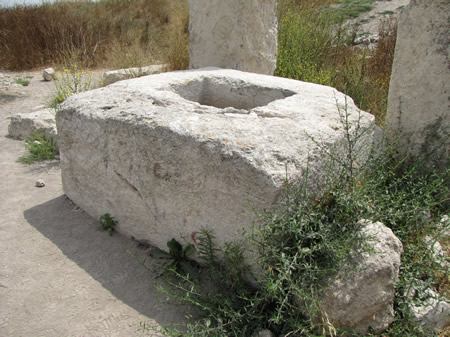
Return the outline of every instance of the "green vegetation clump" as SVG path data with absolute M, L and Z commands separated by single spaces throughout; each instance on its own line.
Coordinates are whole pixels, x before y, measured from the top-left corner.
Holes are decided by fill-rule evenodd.
M 384 10 L 386 11 L 379 12 L 376 14 L 385 15 L 391 15 L 395 14 L 395 12 L 391 10 Z
M 30 82 L 30 81 L 31 80 L 22 78 L 18 78 L 13 81 L 17 84 L 24 86 L 28 86 Z
M 158 248 L 153 248 L 149 253 L 150 256 L 164 261 L 164 272 L 169 271 L 179 273 L 182 275 L 197 279 L 198 275 L 197 268 L 197 263 L 189 258 L 194 254 L 195 254 L 196 250 L 193 244 L 189 244 L 184 249 L 182 246 L 177 240 L 173 238 L 167 244 L 169 251 L 168 253 Z
M 54 159 L 57 154 L 56 144 L 53 140 L 39 134 L 35 134 L 25 140 L 26 148 L 29 153 L 27 156 L 20 157 L 19 161 L 26 164 L 30 164 L 34 162 L 39 161 Z
M 113 235 L 116 226 L 118 222 L 117 221 L 117 220 L 108 213 L 106 213 L 100 217 L 100 223 L 102 227 L 102 229 L 106 231 L 111 235 Z
M 300 13 L 288 10 L 280 20 L 279 43 L 277 68 L 274 75 L 283 77 L 326 85 L 333 85 L 334 68 L 326 66 L 330 52 L 335 41 L 333 33 L 333 28 L 325 16 L 319 16 L 313 12 L 302 12 Z

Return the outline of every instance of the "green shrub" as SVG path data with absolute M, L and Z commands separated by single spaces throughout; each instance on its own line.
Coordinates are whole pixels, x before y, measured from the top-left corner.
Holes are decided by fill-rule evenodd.
M 167 244 L 169 251 L 168 253 L 158 248 L 154 248 L 149 251 L 149 256 L 165 261 L 164 266 L 163 272 L 169 271 L 170 272 L 175 272 L 192 279 L 198 279 L 197 263 L 189 258 L 196 252 L 194 245 L 190 244 L 183 248 L 182 246 L 176 239 L 172 238 Z
M 321 16 L 314 12 L 311 13 L 288 11 L 280 21 L 278 57 L 275 75 L 288 78 L 328 85 L 332 85 L 333 70 L 328 68 L 324 67 L 334 40 L 332 28 L 325 16 Z
M 111 235 L 113 235 L 116 226 L 118 222 L 117 221 L 117 220 L 108 213 L 106 213 L 100 217 L 100 223 L 102 227 L 102 229 L 106 231 Z
M 30 164 L 34 162 L 39 161 L 54 159 L 57 153 L 55 141 L 39 134 L 35 134 L 25 140 L 26 148 L 29 152 L 28 156 L 20 157 L 19 161 L 26 164 Z

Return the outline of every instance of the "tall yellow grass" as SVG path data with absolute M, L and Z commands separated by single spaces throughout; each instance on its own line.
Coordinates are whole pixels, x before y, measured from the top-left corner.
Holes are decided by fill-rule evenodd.
M 97 2 L 61 2 L 30 7 L 19 7 L 0 9 L 0 69 L 21 70 L 57 64 L 64 64 L 69 59 L 85 67 L 99 67 L 118 68 L 155 63 L 169 63 L 170 68 L 180 68 L 180 58 L 185 64 L 188 57 L 187 51 L 188 35 L 187 29 L 188 17 L 187 0 L 101 0 Z M 186 45 L 184 49 L 173 50 L 173 40 Z

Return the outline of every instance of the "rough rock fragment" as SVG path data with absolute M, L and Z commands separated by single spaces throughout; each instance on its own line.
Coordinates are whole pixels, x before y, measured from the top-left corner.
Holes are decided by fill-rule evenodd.
M 346 271 L 333 280 L 329 288 L 325 291 L 322 301 L 323 308 L 332 324 L 338 328 L 351 329 L 359 333 L 366 333 L 370 327 L 379 333 L 387 328 L 394 318 L 393 304 L 395 293 L 394 287 L 399 271 L 401 253 L 403 249 L 402 244 L 389 228 L 378 222 L 362 221 L 361 235 L 367 239 L 374 252 L 367 252 L 359 253 L 355 251 L 354 259 L 348 262 L 352 267 L 350 272 Z
M 10 123 L 8 126 L 8 133 L 10 137 L 20 139 L 25 139 L 37 133 L 38 134 L 44 135 L 56 141 L 56 134 L 57 134 L 54 110 L 44 108 L 28 113 L 20 113 L 10 117 Z
M 417 290 L 412 290 L 406 295 L 413 301 L 409 307 L 410 311 L 415 320 L 421 325 L 430 330 L 438 331 L 447 327 L 450 325 L 450 303 L 432 289 L 425 289 L 425 291 L 419 294 Z
M 51 81 L 55 79 L 55 72 L 54 68 L 48 68 L 44 70 L 42 75 L 44 80 L 47 81 Z

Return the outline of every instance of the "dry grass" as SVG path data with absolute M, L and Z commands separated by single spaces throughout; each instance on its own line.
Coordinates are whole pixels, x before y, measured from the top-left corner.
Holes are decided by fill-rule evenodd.
M 180 50 L 172 50 L 173 41 L 187 45 L 187 25 L 188 19 L 187 0 L 101 0 L 97 2 L 80 2 L 45 4 L 41 6 L 0 9 L 0 68 L 12 70 L 21 70 L 50 65 L 72 63 L 76 59 L 78 64 L 84 67 L 98 67 L 119 68 L 157 63 L 173 63 L 173 68 L 178 68 L 180 63 L 179 59 L 186 59 L 187 54 Z

